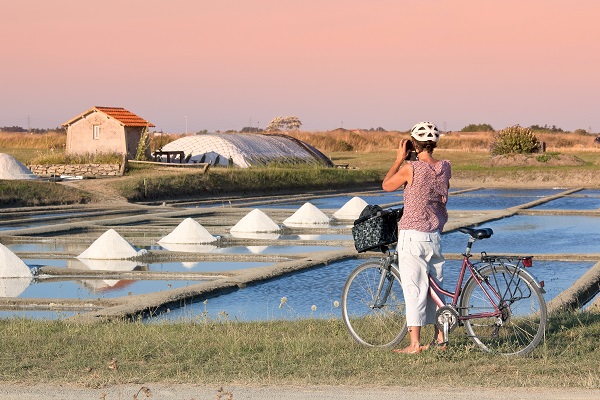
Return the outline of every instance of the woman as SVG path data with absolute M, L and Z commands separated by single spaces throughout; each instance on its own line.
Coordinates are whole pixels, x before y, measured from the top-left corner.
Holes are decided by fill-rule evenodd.
M 382 186 L 385 191 L 392 191 L 404 187 L 404 212 L 399 224 L 399 229 L 397 250 L 401 281 L 406 303 L 406 318 L 410 336 L 410 344 L 406 348 L 393 350 L 400 353 L 414 354 L 435 345 L 445 349 L 444 335 L 435 327 L 433 343 L 421 347 L 420 340 L 421 327 L 435 322 L 436 305 L 428 296 L 429 287 L 428 272 L 441 284 L 442 278 L 442 267 L 445 260 L 442 254 L 440 235 L 448 218 L 446 206 L 451 172 L 451 167 L 448 161 L 435 159 L 432 155 L 440 136 L 438 128 L 430 122 L 420 122 L 411 129 L 411 140 L 402 139 L 398 149 L 396 160 L 385 177 Z M 417 161 L 405 161 L 409 156 L 410 147 L 414 147 L 417 154 Z

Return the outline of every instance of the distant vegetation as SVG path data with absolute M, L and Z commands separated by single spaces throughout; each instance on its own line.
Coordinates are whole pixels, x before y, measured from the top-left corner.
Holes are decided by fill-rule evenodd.
M 27 129 L 19 126 L 6 126 L 4 127 L 0 127 L 0 132 L 15 133 L 37 133 L 35 134 L 55 132 L 60 133 L 66 133 L 65 127 L 61 127 L 46 129 L 31 128 Z
M 461 132 L 490 132 L 494 131 L 494 128 L 489 124 L 470 124 L 461 129 Z
M 495 133 L 490 149 L 491 156 L 517 153 L 520 154 L 527 154 L 535 152 L 539 150 L 540 145 L 539 141 L 531 129 L 518 126 L 513 126 Z
M 365 153 L 380 152 L 384 150 L 396 149 L 401 139 L 410 137 L 408 132 L 373 130 L 349 130 L 340 128 L 333 131 L 312 132 L 302 131 L 289 131 L 285 134 L 310 144 L 326 154 L 337 152 L 350 152 Z M 54 132 L 39 134 L 13 133 L 0 132 L 0 153 L 5 149 L 10 149 L 9 153 L 25 164 L 42 163 L 59 163 L 66 147 L 66 134 Z M 495 131 L 464 132 L 446 132 L 438 144 L 439 149 L 470 151 L 489 151 L 494 140 Z M 542 132 L 527 128 L 535 133 L 538 140 L 545 143 L 548 151 L 559 151 L 576 147 L 588 149 L 598 148 L 594 141 L 594 135 L 567 132 Z M 150 150 L 154 151 L 183 136 L 182 134 L 169 134 L 153 133 L 150 140 Z M 83 163 L 93 162 L 90 158 L 84 156 Z M 97 155 L 101 159 L 105 159 L 105 155 Z M 70 162 L 76 162 L 72 158 Z

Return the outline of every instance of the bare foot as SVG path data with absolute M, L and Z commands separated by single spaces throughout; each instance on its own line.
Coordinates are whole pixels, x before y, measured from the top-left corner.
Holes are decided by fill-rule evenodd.
M 422 346 L 416 347 L 417 348 L 409 346 L 402 349 L 394 349 L 393 352 L 403 354 L 417 354 L 422 350 Z

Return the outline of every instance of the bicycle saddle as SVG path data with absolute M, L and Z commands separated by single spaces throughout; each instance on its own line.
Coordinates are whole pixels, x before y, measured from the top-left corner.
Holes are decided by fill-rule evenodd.
M 476 239 L 482 239 L 491 237 L 494 231 L 490 228 L 483 228 L 479 229 L 473 228 L 468 228 L 463 228 L 457 229 L 461 232 L 468 234 L 472 237 Z

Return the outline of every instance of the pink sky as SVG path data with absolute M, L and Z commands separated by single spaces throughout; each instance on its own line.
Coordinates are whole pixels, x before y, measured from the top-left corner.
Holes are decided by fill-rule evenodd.
M 246 126 L 263 127 L 276 116 L 297 115 L 303 123 L 303 129 L 313 131 L 347 128 L 378 128 L 407 130 L 417 121 L 430 120 L 445 130 L 458 130 L 471 123 L 488 123 L 498 130 L 512 125 L 553 124 L 566 130 L 587 129 L 600 133 L 600 2 L 596 0 L 515 0 L 493 1 L 471 0 L 229 0 L 207 1 L 105 0 L 98 2 L 75 0 L 1 1 L 0 125 L 52 129 L 95 105 L 123 107 L 154 123 L 158 131 L 181 132 L 187 131 L 240 129 Z

